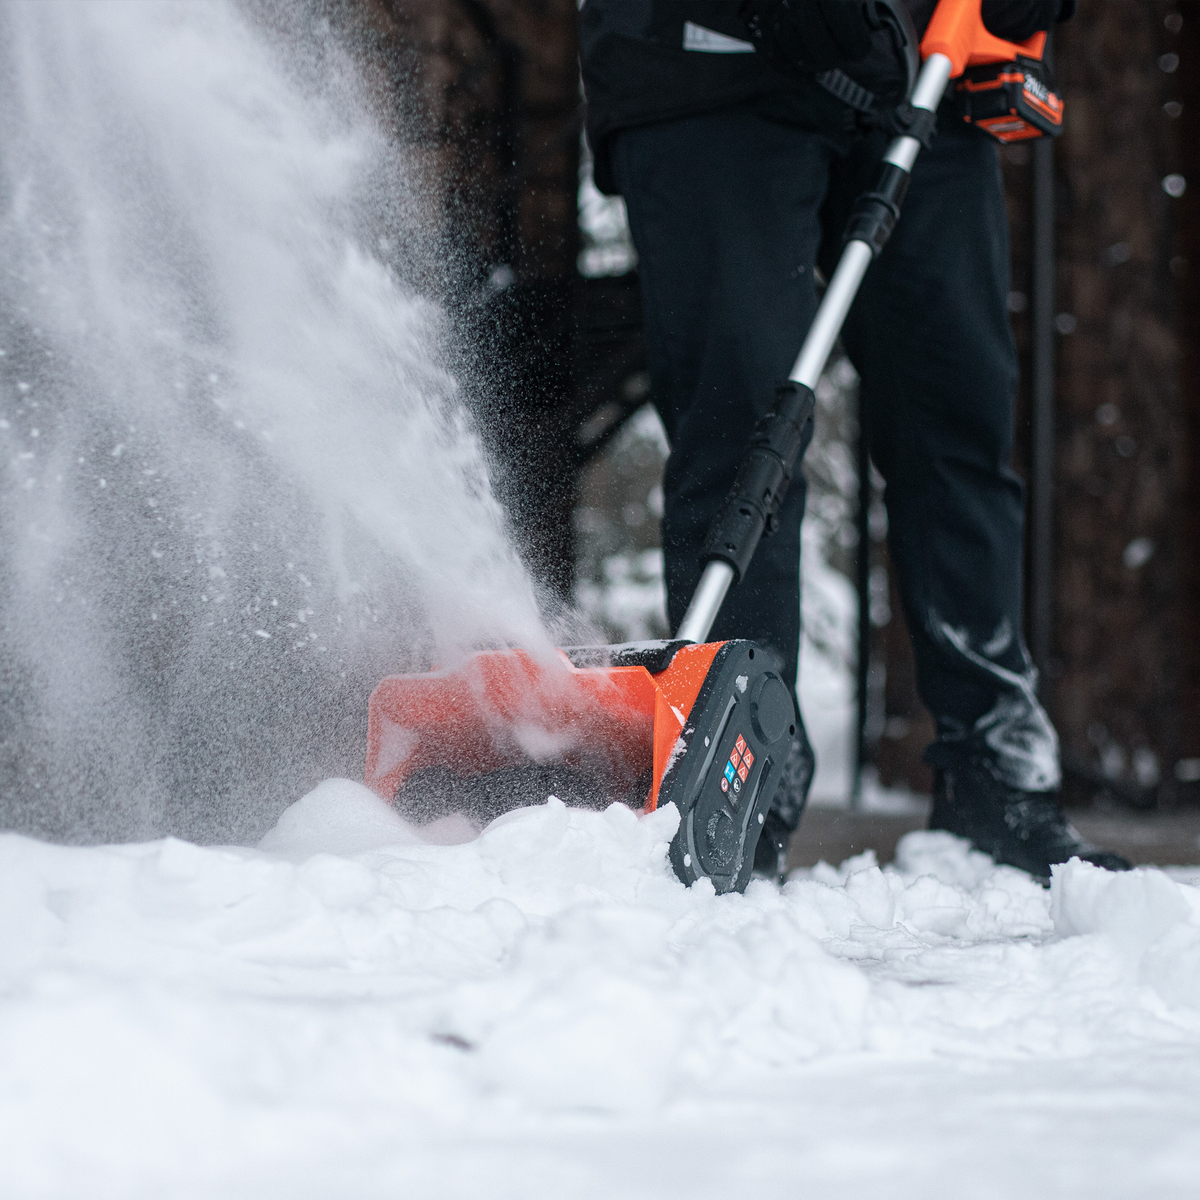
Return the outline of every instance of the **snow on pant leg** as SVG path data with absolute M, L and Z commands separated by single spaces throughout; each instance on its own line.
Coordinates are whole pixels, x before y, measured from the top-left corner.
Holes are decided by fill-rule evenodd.
M 860 373 L 872 456 L 886 481 L 889 545 L 913 642 L 920 696 L 935 718 L 939 738 L 926 757 L 944 767 L 969 754 L 982 754 L 1005 784 L 1028 790 L 1054 789 L 1059 782 L 1057 737 L 1035 694 L 1036 676 L 1022 638 L 1023 489 L 1010 464 L 1018 370 L 1007 310 L 1009 260 L 1005 203 L 995 144 L 975 132 L 954 128 L 944 119 L 932 149 L 919 155 L 900 223 L 868 276 L 846 329 L 847 345 Z M 845 164 L 853 175 L 862 172 L 862 162 Z
M 615 140 L 613 161 L 639 257 L 653 398 L 663 420 L 671 449 L 665 473 L 663 535 L 670 624 L 677 628 L 700 574 L 699 554 L 708 528 L 732 481 L 756 419 L 772 406 L 776 382 L 786 378 L 816 307 L 813 265 L 819 238 L 819 213 L 828 177 L 829 147 L 821 136 L 764 120 L 749 109 L 737 108 L 624 131 Z M 797 469 L 780 514 L 780 531 L 763 540 L 744 579 L 732 589 L 711 634 L 714 639 L 745 637 L 767 642 L 780 654 L 785 678 L 794 686 L 799 642 L 799 530 L 805 503 L 804 475 Z

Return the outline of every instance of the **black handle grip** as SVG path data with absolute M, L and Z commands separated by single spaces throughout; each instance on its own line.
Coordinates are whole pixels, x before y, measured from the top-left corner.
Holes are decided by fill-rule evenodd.
M 702 563 L 718 558 L 733 567 L 738 581 L 743 577 L 762 536 L 773 531 L 778 510 L 785 496 L 796 462 L 811 436 L 815 399 L 813 391 L 803 384 L 789 381 L 777 386 L 775 404 L 772 410 L 758 421 L 723 508 L 709 530 L 702 553 Z

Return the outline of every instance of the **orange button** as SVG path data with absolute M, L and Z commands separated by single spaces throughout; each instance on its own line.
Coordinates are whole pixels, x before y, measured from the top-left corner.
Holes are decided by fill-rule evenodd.
M 738 774 L 742 781 L 745 782 L 748 775 L 748 767 L 744 764 L 738 767 Z

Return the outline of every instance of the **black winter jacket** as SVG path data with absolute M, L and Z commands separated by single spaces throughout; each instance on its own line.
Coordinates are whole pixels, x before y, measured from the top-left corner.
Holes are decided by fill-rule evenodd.
M 607 160 L 607 140 L 618 130 L 748 103 L 776 119 L 839 138 L 853 136 L 855 113 L 812 79 L 783 74 L 755 53 L 740 19 L 735 0 L 585 0 L 580 16 L 580 52 L 588 106 L 587 133 L 596 160 L 595 177 L 600 190 L 616 192 Z M 1063 21 L 1073 13 L 1076 0 L 984 0 L 984 21 L 993 33 L 1020 41 L 1047 25 L 1052 13 Z M 884 94 L 898 79 L 899 71 L 886 44 L 881 44 L 863 61 L 842 68 L 872 90 Z M 924 32 L 938 0 L 904 0 L 919 32 Z

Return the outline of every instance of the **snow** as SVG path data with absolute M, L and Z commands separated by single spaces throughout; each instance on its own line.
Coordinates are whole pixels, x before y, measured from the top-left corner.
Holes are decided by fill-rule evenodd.
M 825 549 L 826 533 L 819 520 L 809 516 L 802 527 L 801 580 L 802 616 L 798 687 L 799 706 L 816 759 L 816 770 L 810 791 L 809 803 L 840 807 L 847 804 L 852 790 L 855 750 L 856 702 L 853 664 L 857 654 L 857 596 L 849 580 L 829 563 Z
M 618 805 L 602 813 L 569 810 L 554 799 L 500 818 L 478 836 L 460 819 L 418 831 L 357 783 L 329 780 L 289 809 L 257 849 L 175 841 L 82 848 L 0 835 L 0 1193 L 7 1197 L 393 1197 L 835 1196 L 944 1197 L 1195 1195 L 1200 1169 L 1200 893 L 1185 873 L 1142 870 L 1116 877 L 1076 861 L 1057 870 L 1049 892 L 943 834 L 911 833 L 882 871 L 870 855 L 796 874 L 782 889 L 757 880 L 742 897 L 678 884 L 665 861 L 675 810 L 640 818 Z

